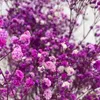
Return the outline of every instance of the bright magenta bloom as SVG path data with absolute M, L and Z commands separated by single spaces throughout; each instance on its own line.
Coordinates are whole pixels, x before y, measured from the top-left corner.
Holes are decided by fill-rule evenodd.
M 24 76 L 24 73 L 20 70 L 16 70 L 16 71 L 15 75 L 19 78 L 17 79 L 23 80 Z

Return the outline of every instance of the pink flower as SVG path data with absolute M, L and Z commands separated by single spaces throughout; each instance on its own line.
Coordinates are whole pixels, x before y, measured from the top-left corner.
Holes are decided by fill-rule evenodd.
M 50 90 L 49 88 L 45 90 L 43 96 L 44 96 L 46 100 L 50 100 L 52 97 L 52 93 L 51 88 Z
M 20 46 L 17 46 L 17 48 L 16 46 L 12 52 L 12 59 L 14 59 L 16 61 L 21 60 L 23 56 L 23 54 Z
M 37 95 L 33 98 L 36 100 L 41 100 L 39 96 Z
M 20 70 L 16 70 L 15 75 L 21 80 L 23 80 L 24 76 L 24 73 Z
M 29 73 L 32 78 L 36 77 L 34 76 L 36 75 L 32 72 Z
M 4 47 L 2 46 L 6 45 L 7 37 L 8 39 L 8 34 L 5 30 L 1 29 L 0 30 L 0 47 Z
M 69 88 L 70 87 L 70 83 L 68 81 L 64 81 L 66 82 L 63 82 L 62 87 L 66 87 Z
M 7 31 L 6 31 L 2 29 L 0 29 L 0 37 L 6 39 L 8 38 L 8 35 Z
M 55 72 L 56 71 L 56 67 L 54 63 L 50 61 L 47 61 L 45 64 L 46 69 L 48 69 L 52 72 Z
M 29 45 L 30 43 L 30 38 L 31 36 L 29 31 L 26 31 L 25 33 L 20 36 L 20 41 L 26 45 Z
M 11 41 L 13 43 L 17 43 L 18 39 L 18 37 L 16 36 L 12 36 Z
M 65 72 L 66 72 L 68 76 L 70 76 L 74 74 L 75 74 L 75 70 L 71 67 L 70 66 L 65 68 Z
M 44 78 L 43 81 L 44 84 L 49 87 L 51 86 L 51 82 L 48 78 Z

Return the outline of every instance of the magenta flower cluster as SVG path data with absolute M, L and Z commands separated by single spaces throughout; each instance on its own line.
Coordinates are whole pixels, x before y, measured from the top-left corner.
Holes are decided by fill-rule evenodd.
M 5 72 L 0 69 L 0 74 L 3 78 L 0 82 L 0 100 L 100 100 L 100 36 L 99 34 L 100 26 L 95 24 L 98 22 L 99 15 L 95 16 L 97 22 L 91 26 L 89 31 L 83 39 L 78 42 L 75 41 L 75 37 L 74 33 L 80 26 L 77 21 L 79 16 L 82 15 L 84 16 L 86 12 L 86 8 L 89 6 L 94 10 L 100 13 L 100 2 L 97 0 L 26 0 L 15 0 L 12 4 L 13 6 L 9 8 L 7 15 L 1 16 L 0 21 L 0 61 L 4 59 L 8 61 L 7 70 Z M 95 30 L 95 34 L 96 44 L 88 43 L 83 42 L 87 37 L 91 30 Z M 62 5 L 65 5 L 69 7 L 70 11 L 70 16 L 64 13 Z

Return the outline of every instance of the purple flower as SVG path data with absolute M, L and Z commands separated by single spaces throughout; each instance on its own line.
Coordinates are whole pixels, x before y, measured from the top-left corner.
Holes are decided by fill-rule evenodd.
M 98 70 L 99 72 L 100 70 L 100 60 L 97 60 L 94 64 L 94 68 Z
M 12 36 L 11 40 L 11 44 L 12 43 L 16 44 L 18 41 L 18 37 L 16 36 Z
M 31 87 L 35 84 L 32 78 L 30 78 L 30 77 L 26 79 L 26 83 L 25 83 L 27 87 Z
M 45 90 L 43 95 L 46 100 L 50 100 L 52 97 L 52 92 L 50 88 L 49 88 Z
M 24 73 L 20 70 L 16 70 L 15 75 L 16 75 L 18 79 L 23 80 L 24 76 Z
M 43 81 L 44 84 L 49 87 L 51 86 L 51 82 L 48 78 L 44 78 Z

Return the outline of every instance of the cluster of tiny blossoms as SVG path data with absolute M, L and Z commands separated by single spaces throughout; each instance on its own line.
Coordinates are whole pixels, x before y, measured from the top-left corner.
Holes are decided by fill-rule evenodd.
M 8 61 L 8 66 L 7 66 L 9 70 L 6 70 L 4 74 L 2 70 L 0 70 L 0 74 L 3 76 L 2 82 L 0 79 L 0 100 L 100 100 L 100 43 L 99 34 L 100 26 L 90 26 L 90 30 L 87 34 L 87 36 L 92 29 L 96 30 L 95 35 L 98 42 L 94 44 L 88 43 L 83 43 L 86 36 L 78 43 L 76 43 L 75 38 L 73 34 L 75 29 L 76 31 L 80 26 L 77 22 L 79 15 L 85 14 L 85 9 L 89 6 L 99 12 L 99 8 L 100 2 L 96 0 L 90 2 L 89 0 L 85 1 L 85 0 L 46 0 L 33 0 L 24 2 L 17 0 L 13 3 L 13 7 L 9 8 L 7 16 L 2 16 L 0 20 L 0 56 L 1 60 L 0 61 L 6 57 Z M 70 16 L 69 16 L 63 12 L 63 6 L 59 6 L 65 4 L 69 7 L 70 11 Z

